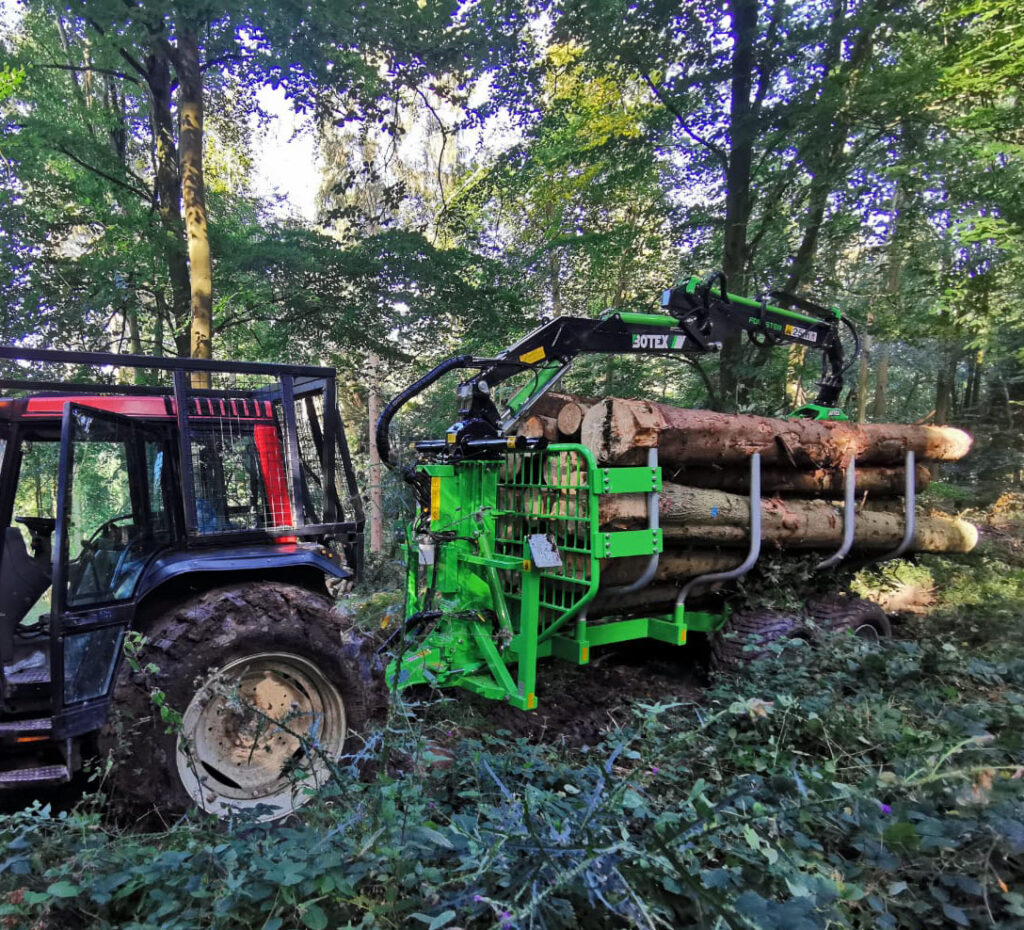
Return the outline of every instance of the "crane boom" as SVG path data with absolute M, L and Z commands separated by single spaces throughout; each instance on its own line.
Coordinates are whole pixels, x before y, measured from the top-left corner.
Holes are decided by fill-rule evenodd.
M 728 293 L 724 275 L 718 273 L 705 279 L 692 277 L 662 294 L 663 314 L 608 311 L 597 318 L 558 317 L 548 321 L 493 358 L 459 356 L 446 360 L 393 399 L 385 408 L 377 424 L 377 444 L 382 460 L 391 465 L 389 430 L 391 420 L 403 405 L 451 370 L 476 369 L 476 373 L 458 385 L 459 419 L 448 428 L 444 439 L 418 442 L 415 449 L 422 455 L 438 455 L 453 459 L 478 457 L 512 449 L 543 449 L 547 441 L 508 435 L 542 395 L 556 385 L 580 354 L 696 355 L 717 352 L 730 334 L 744 331 L 755 344 L 797 345 L 822 353 L 822 374 L 815 402 L 795 411 L 793 415 L 835 419 L 844 417 L 836 408 L 843 386 L 843 375 L 857 355 L 856 331 L 837 309 L 825 308 L 787 294 L 772 293 L 786 307 Z M 525 371 L 533 371 L 534 377 L 499 410 L 492 398 L 494 387 Z M 854 357 L 845 362 L 839 326 L 846 325 L 854 335 Z

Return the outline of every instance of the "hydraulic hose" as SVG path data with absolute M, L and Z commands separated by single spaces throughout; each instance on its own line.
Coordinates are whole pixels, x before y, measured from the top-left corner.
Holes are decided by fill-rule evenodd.
M 391 456 L 389 433 L 390 425 L 393 418 L 406 403 L 453 369 L 476 367 L 474 358 L 470 356 L 455 356 L 441 363 L 425 375 L 402 391 L 385 406 L 377 422 L 376 429 L 376 446 L 382 462 L 393 469 L 396 465 Z

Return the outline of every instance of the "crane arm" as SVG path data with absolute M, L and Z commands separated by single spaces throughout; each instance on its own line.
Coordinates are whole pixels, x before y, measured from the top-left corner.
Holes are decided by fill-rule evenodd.
M 478 372 L 458 385 L 459 418 L 447 431 L 444 440 L 429 440 L 415 444 L 421 454 L 465 458 L 514 449 L 543 448 L 545 441 L 508 435 L 542 395 L 556 385 L 580 354 L 696 355 L 717 352 L 731 332 L 745 332 L 754 343 L 798 345 L 823 353 L 822 375 L 814 404 L 806 407 L 807 415 L 820 415 L 838 402 L 847 368 L 839 328 L 845 324 L 857 338 L 851 324 L 840 313 L 785 294 L 773 294 L 785 307 L 727 293 L 724 276 L 719 273 L 703 280 L 694 276 L 662 294 L 662 314 L 609 311 L 598 318 L 559 317 L 548 321 L 494 358 L 459 357 L 448 359 L 394 398 L 385 408 L 377 424 L 377 444 L 382 460 L 391 465 L 389 423 L 399 408 L 447 372 L 460 367 Z M 533 378 L 499 410 L 492 398 L 493 388 L 523 371 L 533 371 Z

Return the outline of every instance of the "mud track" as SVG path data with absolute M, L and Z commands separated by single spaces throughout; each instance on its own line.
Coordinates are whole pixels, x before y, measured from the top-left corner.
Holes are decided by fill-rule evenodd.
M 450 704 L 431 707 L 429 692 L 419 692 L 425 704 L 419 714 L 430 721 L 445 715 L 455 717 L 467 711 L 474 720 L 463 725 L 451 737 L 473 736 L 470 729 L 475 725 L 493 733 L 507 729 L 513 739 L 522 737 L 534 742 L 577 748 L 596 745 L 616 730 L 633 725 L 636 719 L 631 707 L 636 702 L 700 701 L 705 674 L 702 664 L 706 645 L 700 641 L 680 649 L 649 640 L 596 650 L 589 666 L 575 666 L 553 659 L 544 660 L 538 665 L 537 710 L 526 712 L 458 690 L 444 693 L 468 707 L 453 712 Z

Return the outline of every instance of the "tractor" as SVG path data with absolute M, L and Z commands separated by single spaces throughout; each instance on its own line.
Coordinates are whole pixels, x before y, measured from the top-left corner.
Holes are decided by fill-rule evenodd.
M 355 579 L 362 563 L 364 515 L 343 425 L 336 409 L 334 369 L 7 348 L 0 353 L 17 375 L 32 369 L 91 371 L 91 383 L 6 377 L 0 402 L 0 525 L 5 526 L 0 565 L 0 653 L 2 681 L 0 788 L 50 786 L 66 782 L 96 752 L 122 755 L 112 774 L 115 795 L 128 802 L 181 811 L 193 805 L 218 815 L 246 809 L 282 817 L 303 800 L 302 781 L 321 778 L 327 761 L 345 752 L 381 703 L 379 663 L 370 643 L 343 627 L 328 595 L 327 580 Z

